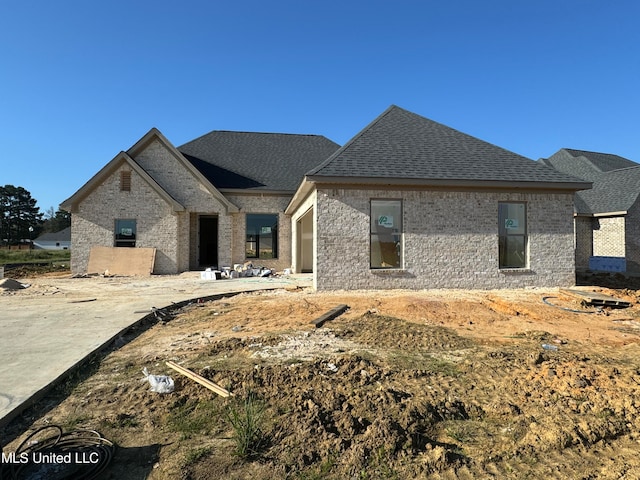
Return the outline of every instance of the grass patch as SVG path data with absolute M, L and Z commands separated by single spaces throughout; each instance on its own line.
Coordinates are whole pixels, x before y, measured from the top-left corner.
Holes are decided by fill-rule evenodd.
M 116 419 L 105 419 L 100 422 L 101 426 L 104 427 L 114 429 L 135 428 L 139 426 L 139 422 L 134 415 L 126 414 L 127 413 L 122 413 L 117 415 Z
M 327 478 L 332 470 L 336 464 L 336 454 L 331 454 L 328 459 L 322 462 L 318 465 L 313 467 L 308 470 L 299 473 L 296 478 L 299 480 L 322 480 Z
M 234 399 L 228 404 L 226 412 L 226 417 L 232 427 L 234 433 L 233 437 L 236 447 L 234 453 L 240 457 L 244 458 L 248 458 L 256 456 L 266 444 L 266 437 L 262 429 L 266 407 L 263 401 L 258 398 L 253 392 L 248 392 L 245 398 L 241 399 Z
M 383 447 L 379 447 L 372 453 L 369 467 L 372 471 L 367 473 L 376 475 L 364 477 L 362 478 L 377 478 L 395 480 L 399 479 L 398 473 L 391 467 L 392 455 Z
M 62 424 L 63 431 L 69 431 L 77 429 L 79 427 L 86 427 L 88 423 L 92 420 L 92 416 L 84 413 L 79 413 L 68 416 Z
M 69 262 L 71 253 L 70 250 L 44 250 L 40 249 L 28 250 L 16 250 L 0 249 L 0 265 L 15 263 L 48 262 Z
M 219 419 L 221 415 L 221 409 L 219 404 L 213 400 L 200 401 L 194 400 L 189 400 L 182 398 L 177 401 L 171 409 L 167 424 L 171 430 L 180 434 L 183 440 L 191 438 L 198 434 L 207 435 L 219 430 Z
M 445 423 L 444 429 L 447 435 L 458 443 L 469 443 L 479 434 L 479 430 L 478 426 L 471 422 L 466 420 L 450 420 Z
M 405 370 L 426 370 L 436 374 L 453 377 L 458 377 L 460 374 L 457 364 L 453 362 L 435 357 L 429 354 L 419 352 L 410 352 L 403 350 L 394 350 L 388 356 L 388 360 L 390 364 L 397 368 Z
M 206 457 L 212 452 L 213 448 L 212 446 L 204 446 L 202 447 L 198 447 L 188 450 L 185 456 L 183 463 L 182 462 L 183 467 L 187 467 L 193 464 Z

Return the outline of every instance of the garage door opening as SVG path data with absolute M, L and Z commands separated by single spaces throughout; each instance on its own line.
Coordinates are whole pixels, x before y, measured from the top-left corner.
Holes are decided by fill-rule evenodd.
M 313 273 L 313 209 L 311 209 L 301 217 L 297 222 L 297 264 L 301 273 Z

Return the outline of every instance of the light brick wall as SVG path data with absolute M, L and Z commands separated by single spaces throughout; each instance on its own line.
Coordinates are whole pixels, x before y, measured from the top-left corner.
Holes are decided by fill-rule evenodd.
M 626 226 L 625 230 L 626 240 L 627 272 L 640 273 L 640 200 L 637 200 L 634 205 L 630 208 L 626 217 Z
M 317 289 L 458 288 L 518 288 L 528 286 L 573 286 L 575 279 L 573 211 L 573 194 L 422 191 L 399 190 L 395 191 L 336 189 L 320 188 L 317 193 L 316 209 L 317 221 L 317 264 L 314 270 L 314 283 Z M 404 245 L 404 268 L 400 270 L 370 270 L 369 255 L 370 202 L 372 198 L 403 199 Z M 498 205 L 500 201 L 527 202 L 527 214 L 529 269 L 502 271 L 498 268 Z
M 179 271 L 183 271 L 200 268 L 199 251 L 199 216 L 218 216 L 218 265 L 230 265 L 232 259 L 231 255 L 232 241 L 232 215 L 227 212 L 227 207 L 217 198 L 158 140 L 154 140 L 141 152 L 135 157 L 136 161 L 175 199 L 187 209 L 181 222 L 178 239 L 181 250 Z
M 232 231 L 233 219 L 224 203 L 213 195 L 161 142 L 154 140 L 135 159 L 172 197 L 186 208 L 184 212 L 174 212 L 169 204 L 141 177 L 125 163 L 82 201 L 72 215 L 72 270 L 77 273 L 86 272 L 90 249 L 93 245 L 114 246 L 114 223 L 116 218 L 137 219 L 137 247 L 153 247 L 157 248 L 154 274 L 171 274 L 199 268 L 198 233 L 200 215 L 218 216 L 218 257 L 220 265 L 230 265 L 232 261 Z M 132 171 L 131 192 L 120 192 L 120 173 L 122 169 Z
M 619 216 L 614 217 L 599 217 L 593 219 L 593 256 L 604 256 L 625 257 L 625 217 Z
M 575 232 L 575 246 L 576 270 L 585 270 L 589 268 L 589 259 L 593 254 L 593 219 L 590 217 L 578 216 L 574 218 Z
M 232 232 L 232 260 L 229 264 L 241 264 L 249 260 L 256 266 L 262 266 L 278 270 L 292 267 L 291 247 L 292 237 L 290 216 L 284 214 L 284 211 L 291 200 L 292 195 L 252 194 L 227 194 L 226 196 L 232 203 L 240 208 L 240 212 L 233 215 L 231 228 Z M 246 242 L 246 214 L 278 214 L 278 259 L 264 259 L 246 258 L 245 254 Z
M 153 247 L 157 248 L 154 273 L 177 273 L 180 269 L 181 254 L 178 244 L 178 234 L 184 215 L 173 211 L 169 204 L 138 175 L 127 164 L 123 165 L 96 188 L 81 202 L 77 211 L 72 213 L 72 255 L 71 268 L 74 273 L 86 273 L 91 246 L 114 246 L 115 219 L 136 219 L 137 227 L 136 247 Z M 131 171 L 131 192 L 120 192 L 120 174 L 122 170 Z
M 135 161 L 159 184 L 175 199 L 188 210 L 192 212 L 218 212 L 225 208 L 179 160 L 158 140 L 154 140 L 141 152 L 135 157 Z

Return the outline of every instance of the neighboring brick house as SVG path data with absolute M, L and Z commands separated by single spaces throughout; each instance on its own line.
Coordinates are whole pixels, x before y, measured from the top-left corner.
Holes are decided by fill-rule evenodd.
M 305 172 L 321 162 L 337 149 L 338 145 L 322 136 L 215 131 L 176 148 L 155 127 L 128 150 L 120 153 L 61 206 L 72 214 L 72 272 L 86 272 L 91 246 L 156 247 L 154 274 L 166 274 L 243 263 L 248 260 L 262 266 L 278 269 L 291 267 L 290 223 L 284 211 Z
M 294 270 L 312 269 L 316 289 L 402 288 L 504 288 L 530 286 L 567 286 L 575 283 L 573 212 L 573 199 L 576 191 L 591 187 L 586 182 L 397 107 L 392 106 L 319 166 L 308 172 L 285 213 L 292 216 Z
M 576 265 L 577 270 L 589 270 L 591 257 L 616 257 L 626 260 L 621 264 L 626 266 L 626 271 L 632 273 L 640 273 L 640 164 L 616 155 L 563 148 L 547 159 L 541 159 L 540 162 L 557 170 L 583 179 L 594 184 L 591 190 L 578 192 L 575 199 Z
M 251 261 L 278 269 L 292 267 L 295 272 L 312 272 L 316 289 L 469 287 L 489 288 L 572 285 L 575 279 L 573 236 L 573 199 L 576 191 L 589 188 L 591 184 L 402 109 L 393 105 L 342 148 L 322 136 L 226 132 L 214 132 L 176 148 L 155 128 L 126 152 L 122 152 L 61 206 L 72 213 L 72 271 L 84 272 L 92 245 L 153 247 L 157 249 L 154 273 L 170 273 Z

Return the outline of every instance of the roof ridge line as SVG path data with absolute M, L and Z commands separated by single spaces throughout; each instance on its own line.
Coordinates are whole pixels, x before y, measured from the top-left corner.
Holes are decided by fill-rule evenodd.
M 601 172 L 604 174 L 624 171 L 633 169 L 637 169 L 640 168 L 640 164 L 638 164 L 636 165 L 630 166 L 612 170 L 606 171 Z
M 337 150 L 324 161 L 320 164 L 305 174 L 307 176 L 313 175 L 323 168 L 328 165 L 340 154 L 345 150 L 358 139 L 367 131 L 375 125 L 395 108 L 403 110 L 401 108 L 393 104 L 392 104 L 380 114 L 372 121 L 363 128 L 345 144 Z
M 267 135 L 278 135 L 289 136 L 308 137 L 312 137 L 325 138 L 329 140 L 325 135 L 309 133 L 294 133 L 272 132 L 262 132 L 239 130 L 226 130 L 212 130 L 197 137 L 184 143 L 177 147 L 178 149 L 197 141 L 212 134 L 219 133 L 233 133 L 244 134 Z

